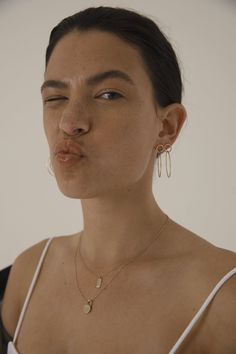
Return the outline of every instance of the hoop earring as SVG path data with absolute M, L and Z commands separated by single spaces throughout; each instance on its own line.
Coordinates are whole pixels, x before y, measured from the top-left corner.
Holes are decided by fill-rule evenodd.
M 48 172 L 51 176 L 55 177 L 55 176 L 52 165 L 50 157 L 50 155 L 46 164 L 46 168 Z
M 170 144 L 166 144 L 165 147 L 163 144 L 159 144 L 158 146 L 157 144 L 156 150 L 158 154 L 157 162 L 158 168 L 158 176 L 161 177 L 162 171 L 162 152 L 166 151 L 165 157 L 166 173 L 168 177 L 168 179 L 171 175 L 171 158 L 170 153 L 172 149 L 172 147 Z M 169 164 L 169 169 L 168 167 Z

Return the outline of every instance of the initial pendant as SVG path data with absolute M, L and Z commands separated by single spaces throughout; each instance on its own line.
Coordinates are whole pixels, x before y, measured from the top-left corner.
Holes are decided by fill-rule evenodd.
M 102 282 L 103 280 L 101 275 L 97 280 L 96 287 L 97 288 L 101 288 Z
M 92 311 L 92 307 L 93 301 L 92 300 L 88 300 L 88 303 L 83 306 L 83 309 L 84 313 L 88 314 L 88 313 Z

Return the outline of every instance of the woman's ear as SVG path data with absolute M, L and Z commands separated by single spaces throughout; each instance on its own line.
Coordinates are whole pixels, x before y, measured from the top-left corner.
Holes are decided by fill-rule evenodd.
M 184 123 L 187 116 L 187 113 L 185 107 L 181 104 L 177 103 L 173 103 L 164 108 L 161 115 L 162 127 L 161 131 L 159 132 L 159 136 L 164 143 L 168 143 L 172 145 L 174 143 L 178 136 Z

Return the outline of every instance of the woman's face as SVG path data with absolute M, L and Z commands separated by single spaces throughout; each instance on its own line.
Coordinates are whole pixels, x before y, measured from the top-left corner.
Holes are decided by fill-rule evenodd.
M 140 188 L 147 188 L 147 183 L 151 184 L 153 165 L 155 158 L 154 146 L 157 142 L 160 123 L 158 116 L 160 109 L 153 103 L 151 82 L 146 72 L 142 59 L 137 50 L 113 34 L 96 30 L 91 31 L 69 33 L 59 41 L 53 51 L 45 72 L 45 81 L 54 80 L 62 82 L 67 85 L 57 87 L 47 86 L 42 90 L 44 130 L 48 141 L 51 159 L 56 179 L 60 190 L 67 196 L 73 198 L 91 198 L 113 194 L 119 196 L 138 183 Z M 77 163 L 69 167 L 62 166 L 55 158 L 54 153 L 57 144 L 66 139 L 81 144 L 85 157 Z M 106 75 L 105 79 L 87 81 L 91 77 L 109 71 L 120 71 L 130 79 Z M 74 129 L 81 129 L 81 135 L 73 135 Z

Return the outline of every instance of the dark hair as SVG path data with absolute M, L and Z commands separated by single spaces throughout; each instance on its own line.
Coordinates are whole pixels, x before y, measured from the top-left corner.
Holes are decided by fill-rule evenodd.
M 172 103 L 181 103 L 183 86 L 177 58 L 175 53 L 169 41 L 156 24 L 149 18 L 132 11 L 123 8 L 115 7 L 108 7 L 100 6 L 98 7 L 90 7 L 64 19 L 55 27 L 51 31 L 49 42 L 46 52 L 46 67 L 54 48 L 60 39 L 69 33 L 77 30 L 82 31 L 87 31 L 91 29 L 97 29 L 115 34 L 122 39 L 137 48 L 145 63 L 147 72 L 152 83 L 154 94 L 154 98 L 162 108 Z
M 62 20 L 57 26 L 53 28 L 50 34 L 49 43 L 46 52 L 46 68 L 54 48 L 60 39 L 70 32 L 77 31 L 87 31 L 91 29 L 95 29 L 112 33 L 116 35 L 136 48 L 140 53 L 146 67 L 147 73 L 151 81 L 153 89 L 153 97 L 162 108 L 172 103 L 181 103 L 183 86 L 177 58 L 175 53 L 169 41 L 159 28 L 156 23 L 149 18 L 138 13 L 127 9 L 116 7 L 106 7 L 100 6 L 98 7 L 91 7 L 77 13 Z

